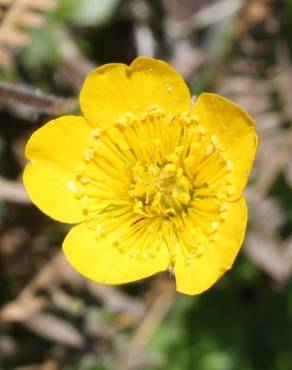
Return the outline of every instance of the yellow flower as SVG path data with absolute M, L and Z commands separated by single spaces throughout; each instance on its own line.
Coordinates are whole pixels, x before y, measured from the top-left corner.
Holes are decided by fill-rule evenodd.
M 31 199 L 42 211 L 59 221 L 79 224 L 71 229 L 64 242 L 63 247 L 67 259 L 81 274 L 95 281 L 108 284 L 118 284 L 133 281 L 167 269 L 174 271 L 178 291 L 188 294 L 197 294 L 209 288 L 232 264 L 243 241 L 247 219 L 246 203 L 242 195 L 255 154 L 257 143 L 254 122 L 243 109 L 224 98 L 214 94 L 203 93 L 193 102 L 188 89 L 182 78 L 165 62 L 145 57 L 139 57 L 129 66 L 122 64 L 108 64 L 98 68 L 88 75 L 81 90 L 80 103 L 83 116 L 65 116 L 51 121 L 34 133 L 26 145 L 26 155 L 30 162 L 24 171 L 24 184 Z

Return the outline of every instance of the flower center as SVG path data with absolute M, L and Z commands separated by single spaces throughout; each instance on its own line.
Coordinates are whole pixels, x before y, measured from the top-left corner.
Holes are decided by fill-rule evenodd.
M 134 212 L 147 216 L 161 215 L 167 218 L 175 217 L 179 212 L 183 211 L 187 212 L 192 196 L 192 185 L 190 181 L 184 173 L 182 167 L 174 163 L 169 162 L 162 165 L 152 164 L 146 166 L 138 162 L 132 169 L 133 183 L 131 186 L 129 193 L 130 197 L 134 200 Z

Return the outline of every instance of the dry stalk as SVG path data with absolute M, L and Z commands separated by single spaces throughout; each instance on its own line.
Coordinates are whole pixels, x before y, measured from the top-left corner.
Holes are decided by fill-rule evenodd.
M 192 34 L 196 30 L 211 26 L 216 23 L 221 21 L 227 18 L 237 16 L 238 12 L 243 8 L 244 4 L 244 0 L 220 0 L 213 4 L 209 4 L 204 7 L 191 15 L 191 16 L 183 20 L 173 22 L 172 20 L 168 20 L 166 27 L 167 34 L 173 39 L 177 39 L 186 37 Z
M 5 322 L 24 321 L 30 319 L 31 316 L 42 311 L 48 300 L 38 295 L 38 291 L 48 289 L 49 287 L 56 286 L 61 282 L 70 284 L 76 287 L 81 287 L 85 283 L 88 290 L 95 299 L 101 301 L 104 306 L 111 312 L 118 313 L 129 312 L 138 319 L 144 314 L 145 310 L 143 303 L 125 294 L 119 293 L 116 289 L 109 287 L 85 281 L 78 273 L 76 273 L 66 260 L 62 252 L 57 252 L 42 268 L 12 301 L 3 306 L 0 310 L 0 322 Z
M 0 200 L 6 200 L 12 202 L 24 204 L 29 204 L 30 202 L 22 184 L 19 182 L 5 179 L 1 177 L 0 178 Z
M 122 356 L 122 358 L 118 358 L 117 362 L 120 368 L 124 370 L 131 370 L 143 368 L 142 363 L 144 362 L 143 358 L 143 354 L 149 342 L 174 304 L 176 294 L 173 284 L 166 291 L 162 291 L 156 298 L 145 314 L 140 324 L 137 328 L 126 349 L 126 355 Z
M 20 85 L 21 84 L 16 85 L 5 83 L 0 83 L 0 103 L 9 108 L 10 107 L 12 112 L 14 111 L 18 112 L 17 108 L 24 108 L 32 113 L 44 113 L 52 115 L 58 115 L 77 110 L 77 103 L 75 99 L 65 98 L 46 94 L 34 88 L 28 86 Z
M 52 10 L 56 8 L 58 4 L 58 0 L 0 0 L 0 56 L 0 65 L 5 65 L 11 61 L 11 50 L 16 47 L 26 46 L 29 42 L 29 37 L 25 29 L 39 27 L 43 25 L 45 21 L 45 19 L 41 12 Z

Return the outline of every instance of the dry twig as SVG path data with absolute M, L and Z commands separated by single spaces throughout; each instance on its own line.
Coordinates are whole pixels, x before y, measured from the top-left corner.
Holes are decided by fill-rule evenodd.
M 283 211 L 274 199 L 267 198 L 256 189 L 249 189 L 248 194 L 250 209 L 250 225 L 248 234 L 246 240 L 246 252 L 253 262 L 273 278 L 278 285 L 284 285 L 292 273 L 292 238 L 283 241 L 279 234 L 279 230 L 285 220 L 285 216 Z
M 33 113 L 44 113 L 48 114 L 55 115 L 63 114 L 67 112 L 76 110 L 77 102 L 73 99 L 67 99 L 46 94 L 35 89 L 30 87 L 19 85 L 14 85 L 2 82 L 0 85 L 0 102 L 5 105 L 12 108 L 11 110 L 13 111 L 20 107 L 24 107 Z
M 63 27 L 58 30 L 58 34 L 61 41 L 60 44 L 61 49 L 60 50 L 62 61 L 60 71 L 59 71 L 62 77 L 74 91 L 79 92 L 84 79 L 88 73 L 92 71 L 97 66 L 86 58 L 79 49 L 74 39 L 71 34 L 67 29 Z
M 0 177 L 0 199 L 3 199 L 12 202 L 21 203 L 25 204 L 30 203 L 30 201 L 24 189 L 22 184 L 18 182 L 4 179 Z
M 145 349 L 148 344 L 161 323 L 171 308 L 174 302 L 175 298 L 175 290 L 173 285 L 170 285 L 169 288 L 159 294 L 150 307 L 140 324 L 137 328 L 132 338 L 127 347 L 126 352 L 127 354 L 125 362 L 121 361 L 122 369 L 127 370 L 131 370 L 139 368 L 144 368 L 144 361 L 142 357 L 143 353 L 145 353 Z
M 145 311 L 145 307 L 141 302 L 126 295 L 118 292 L 113 288 L 85 281 L 81 276 L 73 270 L 65 259 L 63 253 L 59 252 L 50 260 L 21 292 L 15 299 L 10 302 L 0 310 L 0 318 L 3 322 L 18 321 L 23 321 L 28 319 L 31 315 L 31 313 L 35 314 L 41 310 L 47 301 L 37 297 L 37 292 L 41 289 L 45 289 L 55 285 L 61 281 L 75 286 L 81 286 L 86 283 L 88 289 L 96 299 L 100 300 L 109 311 L 117 313 L 126 312 L 131 313 L 137 318 L 142 316 Z M 32 308 L 28 303 L 32 302 Z
M 166 24 L 167 32 L 173 39 L 179 38 L 183 38 L 192 34 L 195 30 L 207 27 L 221 21 L 226 18 L 233 16 L 241 10 L 244 5 L 244 0 L 221 0 L 214 3 L 208 5 L 191 15 L 190 17 L 175 23 L 171 22 L 168 24 Z

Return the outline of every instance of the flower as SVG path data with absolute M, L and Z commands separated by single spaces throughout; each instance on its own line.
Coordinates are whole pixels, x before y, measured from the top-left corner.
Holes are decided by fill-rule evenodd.
M 67 223 L 77 223 L 65 238 L 63 249 L 68 261 L 83 275 L 97 282 L 108 284 L 118 284 L 137 280 L 170 268 L 175 276 L 178 291 L 187 294 L 197 294 L 209 288 L 225 271 L 231 267 L 243 241 L 247 219 L 246 204 L 242 194 L 256 152 L 257 138 L 253 121 L 243 109 L 223 97 L 209 93 L 201 94 L 194 102 L 183 79 L 165 62 L 145 57 L 139 57 L 129 66 L 122 64 L 107 64 L 96 69 L 87 76 L 80 93 L 80 105 L 84 116 L 64 116 L 49 122 L 32 135 L 26 146 L 26 156 L 30 161 L 24 172 L 24 183 L 31 200 L 45 213 L 55 219 Z

